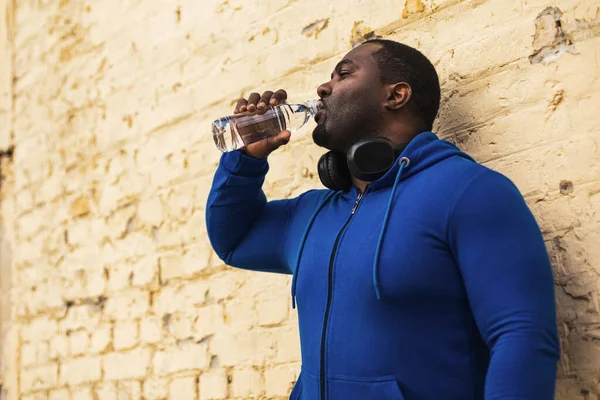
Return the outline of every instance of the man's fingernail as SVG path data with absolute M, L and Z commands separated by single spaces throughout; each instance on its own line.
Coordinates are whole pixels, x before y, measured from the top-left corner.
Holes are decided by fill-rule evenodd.
M 265 108 L 266 106 L 266 104 L 265 103 L 261 101 L 262 102 L 258 103 L 257 108 Z

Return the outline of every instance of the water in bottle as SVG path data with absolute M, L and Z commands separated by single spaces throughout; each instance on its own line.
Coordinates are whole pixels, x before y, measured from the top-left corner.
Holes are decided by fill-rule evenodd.
M 224 117 L 214 121 L 212 125 L 213 138 L 216 146 L 222 152 L 232 151 L 274 135 L 284 130 L 288 130 L 293 133 L 305 125 L 310 118 L 315 116 L 319 109 L 320 100 L 310 100 L 300 104 L 284 104 L 277 106 L 267 106 L 267 110 L 264 114 L 260 115 L 255 112 L 245 112 Z

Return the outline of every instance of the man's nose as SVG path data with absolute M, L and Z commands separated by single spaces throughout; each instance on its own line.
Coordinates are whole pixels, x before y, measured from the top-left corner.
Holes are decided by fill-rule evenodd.
M 328 82 L 320 85 L 317 89 L 317 93 L 320 98 L 325 98 L 331 95 L 332 88 L 329 82 Z

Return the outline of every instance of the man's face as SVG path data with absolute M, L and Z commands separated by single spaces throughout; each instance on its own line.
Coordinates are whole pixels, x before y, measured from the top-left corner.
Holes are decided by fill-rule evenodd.
M 380 79 L 379 68 L 372 54 L 381 48 L 379 44 L 363 44 L 350 51 L 337 65 L 329 82 L 320 85 L 317 91 L 325 106 L 316 116 L 317 125 L 313 132 L 313 139 L 316 144 L 331 150 L 345 153 L 353 144 L 362 139 L 377 135 L 380 130 L 383 108 L 385 97 L 384 87 Z

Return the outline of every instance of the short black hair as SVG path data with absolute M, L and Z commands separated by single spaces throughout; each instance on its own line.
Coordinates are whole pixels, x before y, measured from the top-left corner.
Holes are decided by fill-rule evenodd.
M 441 93 L 438 75 L 433 65 L 426 56 L 414 48 L 398 42 L 384 39 L 371 39 L 362 44 L 373 43 L 381 45 L 380 49 L 376 51 L 373 55 L 378 65 L 382 82 L 389 83 L 405 82 L 412 87 L 412 101 L 416 113 L 420 116 L 426 125 L 426 129 L 431 130 L 439 109 Z

